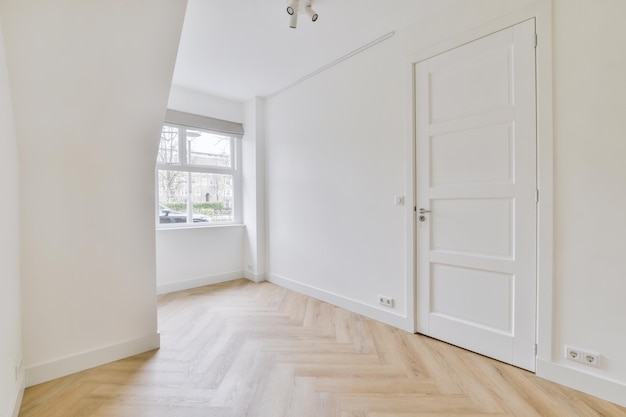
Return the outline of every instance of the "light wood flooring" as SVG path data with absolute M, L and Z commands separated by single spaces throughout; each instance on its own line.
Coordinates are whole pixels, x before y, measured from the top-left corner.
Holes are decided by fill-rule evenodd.
M 532 374 L 429 338 L 404 332 L 333 306 L 268 283 L 237 281 L 164 295 L 159 297 L 159 326 L 161 334 L 161 349 L 122 360 L 26 389 L 20 417 L 210 417 L 227 416 L 308 417 L 509 417 L 626 417 L 626 409 L 538 378 Z

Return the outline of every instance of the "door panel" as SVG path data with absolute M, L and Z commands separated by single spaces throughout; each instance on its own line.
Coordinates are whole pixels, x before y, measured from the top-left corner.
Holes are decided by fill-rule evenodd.
M 512 159 L 513 153 L 512 126 L 507 123 L 460 130 L 453 132 L 431 136 L 431 159 L 432 163 L 431 178 L 431 186 L 436 186 L 459 183 L 512 182 L 513 176 L 513 168 Z M 463 159 L 459 160 L 458 154 L 464 155 Z
M 463 252 L 468 254 L 512 258 L 513 238 L 511 227 L 513 213 L 512 200 L 504 198 L 497 199 L 479 198 L 472 199 L 442 199 L 431 202 L 431 211 L 437 215 L 431 215 L 431 250 L 435 251 L 456 252 Z M 484 224 L 491 224 L 490 228 L 485 228 Z
M 419 207 L 426 211 L 418 223 L 418 332 L 423 333 L 530 370 L 534 370 L 536 287 L 536 164 L 534 20 L 530 20 L 418 63 L 415 67 L 416 105 L 417 194 Z
M 512 334 L 512 323 L 513 313 L 510 308 L 514 281 L 514 275 L 476 269 L 434 263 L 431 265 L 432 301 L 431 312 L 440 316 L 463 321 L 501 332 Z M 477 293 L 483 295 L 475 297 L 466 297 L 467 293 Z
M 481 45 L 469 44 L 455 50 L 452 56 L 438 56 L 431 62 L 429 77 L 432 90 L 438 92 L 436 96 L 431 98 L 431 111 L 430 120 L 433 124 L 511 105 L 513 100 L 512 87 L 512 81 L 510 77 L 512 62 L 512 44 L 501 43 L 502 33 L 496 33 L 493 38 L 477 41 Z

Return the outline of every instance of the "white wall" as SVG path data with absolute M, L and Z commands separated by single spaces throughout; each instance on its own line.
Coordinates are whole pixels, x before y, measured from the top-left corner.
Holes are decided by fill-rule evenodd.
M 394 37 L 267 101 L 267 149 L 268 279 L 404 328 L 409 326 L 406 281 L 413 279 L 405 255 L 410 224 L 405 221 L 405 209 L 393 206 L 393 196 L 409 193 L 410 164 L 406 155 L 410 109 L 409 58 L 417 52 L 516 11 L 531 1 L 477 0 L 443 12 L 439 16 L 397 33 Z M 553 348 L 540 360 L 538 374 L 626 406 L 626 335 L 622 318 L 626 317 L 626 260 L 625 253 L 626 213 L 626 145 L 622 120 L 626 110 L 625 90 L 626 55 L 621 52 L 626 42 L 626 30 L 619 17 L 626 15 L 626 3 L 618 0 L 554 0 L 554 119 L 555 127 L 554 298 L 546 301 L 554 319 L 550 340 L 538 341 Z M 561 358 L 564 343 L 603 354 L 603 366 L 599 369 L 576 365 Z M 377 307 L 377 293 L 395 298 L 396 307 L 387 313 Z
M 626 216 L 626 142 L 624 132 L 624 116 L 626 112 L 626 55 L 623 51 L 626 44 L 626 28 L 622 19 L 626 14 L 626 2 L 618 0 L 587 1 L 583 0 L 559 0 L 554 2 L 555 192 L 555 312 L 553 356 L 561 365 L 616 381 L 626 387 L 626 326 L 623 321 L 626 316 Z M 562 359 L 565 344 L 601 353 L 605 364 L 599 370 L 575 365 Z M 622 404 L 626 405 L 626 388 L 621 391 Z
M 234 122 L 243 123 L 244 117 L 243 103 L 219 97 L 214 96 L 197 91 L 187 89 L 176 85 L 172 85 L 168 102 L 168 108 L 177 110 L 193 114 L 202 115 L 228 121 Z
M 195 228 L 157 229 L 157 292 L 161 294 L 236 279 L 243 277 L 243 243 L 244 228 L 240 225 L 235 226 L 214 226 Z
M 156 231 L 157 293 L 165 293 L 244 277 L 244 227 L 240 225 L 212 226 L 197 228 L 160 229 Z M 185 89 L 172 85 L 168 102 L 168 108 L 195 114 L 241 123 L 244 118 L 243 103 L 228 100 Z
M 392 39 L 322 73 L 267 101 L 266 174 L 268 229 L 268 280 L 309 293 L 384 321 L 404 327 L 401 318 L 406 315 L 404 238 L 406 231 L 404 207 L 394 206 L 394 196 L 405 195 L 405 178 L 404 153 L 405 146 L 404 97 L 403 84 L 405 69 L 398 53 L 397 39 Z M 395 307 L 387 312 L 378 308 L 377 294 L 395 298 Z
M 21 254 L 24 354 L 28 385 L 33 384 L 158 346 L 155 291 L 154 165 L 186 4 L 164 0 L 98 0 L 87 2 L 60 0 L 7 0 L 1 3 L 20 157 L 21 191 Z
M 244 110 L 244 118 L 245 136 L 242 141 L 242 169 L 243 219 L 245 226 L 244 250 L 243 248 L 245 277 L 256 282 L 265 280 L 266 247 L 265 224 L 265 179 L 265 151 L 264 147 L 265 127 L 265 101 L 261 98 L 254 98 L 245 103 Z
M 16 373 L 16 366 L 19 367 L 22 357 L 20 275 L 19 266 L 19 221 L 20 217 L 19 206 L 19 181 L 18 152 L 13 120 L 13 116 L 2 28 L 0 23 L 0 127 L 0 175 L 0 188 L 4 194 L 0 206 L 0 265 L 0 413 L 1 417 L 12 417 L 15 409 L 19 406 L 19 396 L 23 386 L 23 372 Z

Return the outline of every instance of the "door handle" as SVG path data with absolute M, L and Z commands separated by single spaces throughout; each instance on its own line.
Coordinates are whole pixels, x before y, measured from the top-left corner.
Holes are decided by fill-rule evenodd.
M 419 211 L 420 214 L 430 213 L 431 211 L 432 210 L 427 210 L 423 208 L 420 208 Z

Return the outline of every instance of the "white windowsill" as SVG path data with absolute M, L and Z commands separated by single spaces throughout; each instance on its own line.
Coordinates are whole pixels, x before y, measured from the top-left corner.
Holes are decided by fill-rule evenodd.
M 246 226 L 242 223 L 228 223 L 226 224 L 220 224 L 198 225 L 179 226 L 165 227 L 156 227 L 155 230 L 158 231 L 185 230 L 207 229 L 224 228 L 229 228 L 242 227 Z

